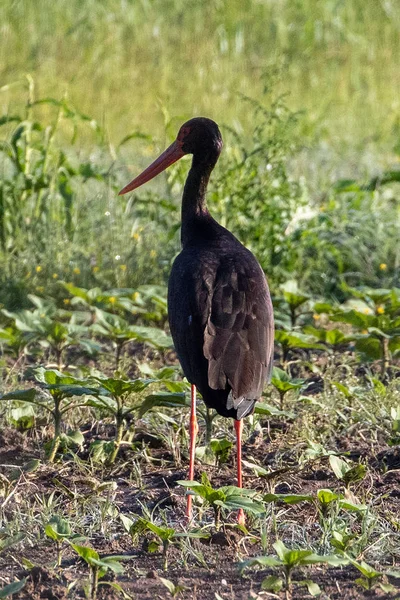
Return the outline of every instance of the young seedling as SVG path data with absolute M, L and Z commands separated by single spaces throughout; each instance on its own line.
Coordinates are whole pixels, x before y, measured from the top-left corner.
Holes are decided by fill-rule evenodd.
M 304 313 L 299 311 L 300 307 L 304 306 L 310 299 L 310 295 L 303 294 L 299 291 L 296 283 L 292 281 L 289 281 L 281 286 L 283 292 L 283 296 L 284 300 L 288 306 L 288 312 L 289 312 L 291 328 L 293 329 L 296 325 L 297 319 Z
M 58 515 L 53 515 L 45 527 L 45 532 L 46 536 L 55 541 L 57 553 L 57 566 L 61 566 L 62 556 L 62 543 L 65 541 L 82 541 L 85 539 L 77 534 L 73 534 L 68 521 Z
M 287 332 L 283 330 L 277 330 L 275 333 L 275 339 L 276 343 L 281 345 L 282 351 L 282 361 L 285 365 L 288 360 L 290 351 L 299 349 L 310 350 L 312 349 L 325 350 L 324 346 L 316 341 L 312 336 L 306 335 L 299 333 Z
M 167 589 L 173 598 L 177 597 L 184 591 L 185 591 L 186 587 L 178 584 L 175 584 L 171 581 L 167 579 L 160 577 L 158 578 L 161 582 Z
M 89 568 L 89 581 L 88 596 L 90 600 L 96 600 L 98 591 L 99 581 L 106 573 L 109 569 L 110 570 L 117 574 L 123 573 L 124 568 L 120 561 L 126 557 L 120 556 L 106 556 L 100 557 L 96 550 L 90 547 L 77 545 L 71 542 L 70 543 L 71 546 L 79 556 L 85 561 Z M 107 585 L 108 581 L 104 584 Z
M 367 469 L 365 465 L 359 463 L 355 464 L 349 464 L 348 461 L 341 459 L 335 455 L 329 455 L 329 461 L 330 465 L 336 477 L 343 482 L 347 490 L 349 490 L 351 484 L 361 481 L 366 477 Z
M 284 400 L 285 396 L 289 391 L 294 390 L 300 389 L 304 383 L 304 379 L 293 379 L 283 370 L 279 368 L 275 367 L 273 369 L 271 381 L 272 384 L 278 392 L 280 400 L 280 410 L 283 411 L 284 407 Z
M 214 511 L 214 521 L 216 529 L 220 529 L 221 509 L 232 510 L 237 510 L 241 508 L 246 512 L 256 515 L 260 515 L 265 513 L 265 508 L 263 504 L 260 500 L 256 491 L 247 489 L 239 488 L 235 486 L 223 486 L 217 489 L 213 489 L 206 473 L 202 473 L 201 482 L 191 481 L 177 481 L 178 484 L 190 489 L 193 494 L 203 499 L 204 503 L 212 507 Z
M 35 369 L 35 376 L 38 382 L 42 383 L 45 391 L 40 390 L 33 388 L 26 390 L 17 390 L 3 395 L 0 400 L 17 400 L 31 403 L 43 409 L 51 415 L 54 426 L 54 433 L 48 457 L 49 462 L 53 462 L 59 448 L 62 437 L 62 423 L 64 415 L 69 411 L 87 405 L 86 401 L 75 399 L 80 397 L 99 393 L 95 388 L 86 387 L 85 383 L 73 377 L 55 370 L 48 370 L 41 367 Z M 80 432 L 74 432 L 69 436 L 74 443 L 83 443 L 83 437 Z
M 122 351 L 125 344 L 132 340 L 143 342 L 157 349 L 164 349 L 172 347 L 172 338 L 165 333 L 162 329 L 154 327 L 131 325 L 123 318 L 117 315 L 95 308 L 95 322 L 92 326 L 92 331 L 106 337 L 112 341 L 115 347 L 115 368 L 117 371 Z
M 118 454 L 123 439 L 124 431 L 124 424 L 131 413 L 139 408 L 137 405 L 126 405 L 131 396 L 141 392 L 155 380 L 148 379 L 139 379 L 128 381 L 116 378 L 104 378 L 96 377 L 92 379 L 100 388 L 95 397 L 89 398 L 86 404 L 89 406 L 100 409 L 115 418 L 116 431 L 114 439 L 108 458 L 108 463 L 113 464 Z
M 271 591 L 278 591 L 284 587 L 286 599 L 291 599 L 292 573 L 295 568 L 319 563 L 334 566 L 348 564 L 349 559 L 332 555 L 327 555 L 323 556 L 315 554 L 310 550 L 306 549 L 296 550 L 292 550 L 286 547 L 282 541 L 280 539 L 272 545 L 276 552 L 277 556 L 263 556 L 257 557 L 244 561 L 239 564 L 240 571 L 256 565 L 263 567 L 279 568 L 282 572 L 283 578 L 278 578 L 274 576 L 265 578 L 262 584 L 263 589 L 267 589 Z M 301 583 L 307 585 L 309 591 L 318 591 L 316 585 L 311 580 L 305 580 Z
M 181 538 L 186 538 L 207 539 L 210 534 L 201 531 L 183 532 L 178 532 L 173 528 L 165 526 L 156 525 L 152 520 L 141 517 L 134 521 L 122 514 L 119 515 L 125 529 L 131 536 L 135 542 L 142 533 L 149 532 L 155 535 L 158 541 L 151 541 L 148 547 L 148 551 L 158 551 L 160 543 L 162 546 L 163 571 L 167 571 L 168 567 L 168 555 L 170 544 Z
M 70 347 L 74 345 L 79 345 L 86 331 L 84 327 L 77 326 L 73 323 L 68 323 L 62 322 L 63 318 L 53 302 L 30 294 L 29 298 L 36 308 L 32 310 L 24 310 L 17 312 L 1 311 L 8 317 L 13 319 L 15 328 L 20 331 L 25 338 L 27 343 L 31 343 L 35 342 L 45 349 L 49 348 L 51 355 L 55 358 L 58 369 L 61 370 L 63 365 L 63 353 Z M 18 337 L 15 338 L 14 344 L 18 342 Z

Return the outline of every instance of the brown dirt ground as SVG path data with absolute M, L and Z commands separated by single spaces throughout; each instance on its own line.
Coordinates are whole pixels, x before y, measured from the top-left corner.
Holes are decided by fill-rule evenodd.
M 114 535 L 109 542 L 103 537 L 91 538 L 90 543 L 101 554 L 126 554 L 124 575 L 110 576 L 110 581 L 117 581 L 131 598 L 142 600 L 171 597 L 158 576 L 167 578 L 185 587 L 179 598 L 186 600 L 215 600 L 217 594 L 225 600 L 245 600 L 258 597 L 264 577 L 274 571 L 270 569 L 248 571 L 241 577 L 237 567 L 239 553 L 242 558 L 263 554 L 259 544 L 244 540 L 241 533 L 233 526 L 233 520 L 207 542 L 192 541 L 202 551 L 208 566 L 203 566 L 192 559 L 185 565 L 177 548 L 171 548 L 168 573 L 163 573 L 161 553 L 149 554 L 146 550 L 145 539 L 141 547 L 133 547 L 130 537 L 124 534 L 118 520 Z M 23 575 L 29 579 L 25 589 L 12 597 L 21 600 L 62 600 L 66 598 L 84 598 L 81 585 L 88 575 L 85 566 L 67 546 L 64 550 L 62 568 L 54 568 L 55 552 L 53 543 L 42 536 L 39 541 L 32 539 L 4 551 L 0 556 L 0 580 L 1 586 Z M 185 501 L 182 490 L 175 481 L 186 478 L 186 465 L 176 471 L 168 453 L 164 448 L 153 448 L 150 453 L 164 462 L 164 466 L 143 465 L 143 486 L 140 490 L 130 478 L 132 450 L 124 450 L 120 467 L 98 476 L 117 483 L 115 502 L 122 513 L 141 512 L 140 501 L 151 508 L 160 503 L 175 523 L 183 522 Z M 369 475 L 356 489 L 357 496 L 362 498 L 364 493 L 374 493 L 376 510 L 385 516 L 389 505 L 394 528 L 400 520 L 400 449 L 382 446 L 372 454 L 368 443 L 356 447 L 347 439 L 347 450 L 354 460 L 362 460 L 369 465 Z M 42 464 L 36 472 L 21 475 L 22 484 L 7 504 L 10 520 L 21 501 L 20 488 L 25 499 L 31 494 L 47 496 L 53 491 L 62 497 L 64 510 L 67 515 L 73 500 L 58 481 L 83 499 L 90 499 L 93 490 L 71 460 L 54 465 Z M 369 594 L 353 583 L 360 573 L 353 567 L 334 568 L 316 566 L 307 570 L 294 573 L 293 600 L 311 598 L 305 587 L 295 583 L 306 578 L 312 579 L 324 589 L 321 598 L 332 600 L 357 600 L 363 598 L 400 598 L 400 593 L 387 595 L 378 588 Z M 294 457 L 288 452 L 285 469 L 280 468 L 274 482 L 276 492 L 310 493 L 320 488 L 340 489 L 324 459 L 316 461 L 302 470 L 298 469 Z M 36 443 L 25 435 L 7 429 L 0 432 L 0 472 L 9 478 L 14 466 L 23 465 L 32 458 L 41 458 Z M 270 468 L 274 468 L 276 446 L 280 444 L 278 439 L 267 443 L 260 439 L 244 445 L 244 460 L 249 456 Z M 316 509 L 309 503 L 284 508 L 292 520 L 305 524 L 316 522 Z M 233 482 L 234 464 L 230 462 L 220 469 L 206 467 L 215 487 Z M 247 471 L 246 486 L 271 491 L 271 481 L 255 477 Z M 108 586 L 101 586 L 98 597 L 103 600 L 123 597 Z M 27 559 L 36 566 L 29 571 L 24 570 L 22 559 Z M 258 598 L 285 598 L 284 593 L 274 595 L 264 593 Z M 76 586 L 67 594 L 67 586 L 77 580 Z

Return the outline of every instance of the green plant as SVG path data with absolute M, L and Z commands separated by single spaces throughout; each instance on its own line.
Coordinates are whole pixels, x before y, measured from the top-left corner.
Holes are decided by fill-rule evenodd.
M 283 411 L 284 407 L 284 399 L 287 393 L 292 390 L 297 390 L 301 388 L 304 384 L 304 379 L 292 378 L 283 370 L 274 366 L 272 373 L 271 382 L 277 391 L 279 395 L 280 403 L 280 410 Z
M 115 346 L 115 368 L 118 369 L 121 353 L 124 345 L 128 342 L 132 340 L 143 342 L 159 349 L 165 349 L 172 346 L 172 338 L 161 329 L 153 327 L 130 325 L 126 320 L 119 316 L 106 312 L 95 307 L 94 311 L 96 319 L 91 329 L 96 333 L 104 336 L 111 340 Z
M 314 554 L 312 550 L 304 549 L 299 550 L 287 548 L 280 539 L 272 545 L 276 552 L 277 556 L 262 556 L 249 559 L 240 563 L 239 567 L 241 572 L 249 567 L 256 566 L 278 568 L 282 571 L 283 579 L 269 576 L 262 582 L 262 587 L 267 590 L 278 591 L 283 587 L 285 590 L 286 598 L 290 598 L 292 582 L 292 573 L 294 568 L 316 564 L 324 564 L 332 566 L 344 565 L 348 563 L 348 559 L 332 555 L 328 555 L 322 556 Z M 318 593 L 318 587 L 308 579 L 299 583 L 304 583 L 308 588 L 311 594 L 314 591 Z
M 300 292 L 296 281 L 287 281 L 279 287 L 282 291 L 284 301 L 287 306 L 287 311 L 290 318 L 290 325 L 293 330 L 296 327 L 297 321 L 300 317 L 308 313 L 310 311 L 300 311 L 299 309 L 307 304 L 310 299 L 309 295 Z
M 123 573 L 124 568 L 120 561 L 126 557 L 120 556 L 100 556 L 96 550 L 88 546 L 82 546 L 69 542 L 74 551 L 85 561 L 88 566 L 90 575 L 89 580 L 88 597 L 92 600 L 96 600 L 97 596 L 99 580 L 110 570 L 118 574 Z M 112 585 L 105 581 L 104 585 Z
M 282 362 L 285 364 L 288 360 L 290 352 L 296 350 L 312 350 L 310 349 L 324 350 L 324 346 L 317 342 L 313 337 L 299 333 L 289 332 L 282 330 L 277 330 L 275 333 L 275 339 L 276 343 L 281 345 L 282 351 Z
M 60 445 L 63 436 L 62 431 L 62 423 L 64 415 L 69 411 L 77 408 L 82 405 L 86 406 L 87 402 L 75 398 L 96 394 L 97 390 L 92 387 L 86 387 L 83 382 L 69 375 L 61 373 L 56 370 L 46 370 L 39 366 L 35 371 L 35 378 L 44 386 L 44 390 L 39 390 L 35 388 L 23 390 L 16 390 L 3 395 L 0 399 L 5 401 L 12 400 L 16 400 L 30 403 L 43 409 L 52 416 L 54 427 L 54 433 L 48 457 L 49 462 L 53 462 Z M 73 432 L 68 437 L 72 442 L 81 444 L 83 441 L 83 436 L 78 432 Z
M 0 597 L 1 599 L 10 597 L 22 590 L 25 586 L 27 582 L 27 578 L 23 578 L 23 579 L 15 581 L 0 588 Z
M 186 587 L 181 585 L 175 584 L 171 581 L 167 579 L 160 577 L 158 578 L 161 582 L 167 589 L 173 598 L 178 597 L 181 592 L 185 591 Z
M 338 457 L 333 454 L 329 456 L 329 462 L 332 469 L 336 477 L 344 483 L 346 489 L 349 489 L 350 485 L 363 480 L 367 473 L 367 469 L 366 466 L 360 463 L 356 464 L 349 464 L 349 462 Z
M 34 248 L 38 256 L 45 250 L 44 243 L 52 234 L 57 212 L 61 218 L 64 232 L 67 238 L 72 239 L 73 223 L 74 183 L 90 179 L 108 181 L 110 176 L 89 162 L 82 162 L 77 169 L 57 142 L 57 137 L 65 122 L 70 122 L 73 132 L 72 143 L 77 133 L 77 128 L 86 123 L 100 135 L 100 128 L 94 120 L 76 110 L 66 99 L 59 100 L 52 98 L 35 99 L 35 87 L 33 78 L 28 74 L 28 97 L 26 102 L 24 115 L 3 115 L 0 120 L 0 126 L 14 126 L 9 136 L 0 140 L 0 154 L 3 164 L 7 166 L 0 181 L 1 214 L 0 223 L 0 246 L 2 251 L 12 254 L 19 253 L 24 250 L 26 246 Z M 55 112 L 53 123 L 45 123 L 37 117 L 39 107 L 45 107 Z
M 202 473 L 201 478 L 201 482 L 191 481 L 177 481 L 178 484 L 190 489 L 192 493 L 202 499 L 206 505 L 212 506 L 214 513 L 214 523 L 217 530 L 220 527 L 221 509 L 234 510 L 242 509 L 246 512 L 256 515 L 262 515 L 265 511 L 264 506 L 260 500 L 257 492 L 253 490 L 245 489 L 234 486 L 223 486 L 219 488 L 213 489 L 206 473 Z
M 122 514 L 119 515 L 125 529 L 131 536 L 135 542 L 144 532 L 150 532 L 156 536 L 156 540 L 151 541 L 148 546 L 148 551 L 153 552 L 158 550 L 160 542 L 162 547 L 163 570 L 168 571 L 168 553 L 171 543 L 184 538 L 208 539 L 209 535 L 207 532 L 199 531 L 177 532 L 174 528 L 155 524 L 151 518 L 148 519 L 141 517 L 134 521 Z
M 113 464 L 118 454 L 123 439 L 124 431 L 124 424 L 131 413 L 139 408 L 139 406 L 131 404 L 127 406 L 127 402 L 132 396 L 141 392 L 155 380 L 148 379 L 137 379 L 130 381 L 111 377 L 107 378 L 95 377 L 91 380 L 101 387 L 95 397 L 88 398 L 86 405 L 99 409 L 112 416 L 115 420 L 115 425 L 116 429 L 113 443 L 108 446 L 101 444 L 102 449 L 107 452 L 105 458 L 109 464 Z M 94 446 L 94 450 L 99 458 L 99 449 Z
M 46 536 L 53 540 L 56 544 L 57 556 L 57 566 L 61 566 L 62 556 L 62 541 L 72 541 L 76 542 L 85 539 L 80 536 L 72 533 L 70 525 L 68 521 L 58 515 L 53 515 L 45 526 L 45 532 Z

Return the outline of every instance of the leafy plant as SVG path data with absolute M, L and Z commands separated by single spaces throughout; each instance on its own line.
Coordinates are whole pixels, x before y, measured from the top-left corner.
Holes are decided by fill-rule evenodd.
M 120 556 L 100 556 L 96 550 L 88 546 L 82 546 L 69 542 L 74 551 L 85 561 L 89 568 L 90 577 L 89 578 L 89 582 L 88 597 L 92 600 L 96 600 L 98 589 L 100 579 L 110 570 L 117 574 L 123 573 L 124 568 L 120 561 L 126 557 Z M 104 585 L 110 585 L 107 581 Z
M 130 325 L 126 320 L 119 316 L 106 312 L 95 307 L 96 320 L 91 329 L 98 334 L 103 335 L 112 341 L 115 346 L 115 368 L 118 369 L 120 359 L 122 350 L 125 344 L 132 340 L 143 342 L 159 349 L 164 349 L 172 346 L 172 338 L 161 329 L 153 327 L 139 326 Z
M 201 478 L 201 482 L 191 481 L 177 481 L 178 484 L 190 489 L 194 495 L 202 498 L 205 504 L 211 506 L 214 511 L 214 521 L 216 529 L 219 529 L 221 513 L 221 509 L 232 510 L 237 510 L 241 509 L 251 514 L 260 515 L 264 513 L 265 509 L 257 494 L 254 490 L 245 489 L 234 486 L 223 486 L 217 489 L 213 489 L 206 473 L 202 473 Z
M 324 346 L 319 343 L 311 336 L 299 333 L 289 332 L 278 330 L 275 333 L 275 342 L 280 345 L 282 349 L 282 362 L 286 363 L 289 357 L 289 353 L 294 350 L 310 350 L 312 349 L 323 350 Z
M 62 559 L 62 541 L 74 541 L 76 542 L 85 539 L 77 534 L 73 534 L 68 521 L 58 515 L 53 515 L 45 526 L 45 532 L 46 536 L 55 541 L 57 553 L 57 565 L 60 566 Z
M 95 397 L 88 398 L 86 405 L 99 409 L 112 416 L 115 420 L 116 431 L 113 444 L 109 448 L 109 453 L 107 457 L 109 464 L 113 464 L 118 454 L 122 441 L 124 433 L 124 423 L 132 412 L 140 407 L 136 405 L 126 405 L 129 398 L 133 395 L 141 392 L 155 380 L 148 379 L 136 379 L 131 381 L 115 378 L 107 378 L 95 377 L 91 380 L 96 383 L 99 387 L 96 391 Z
M 286 592 L 286 597 L 289 597 L 292 584 L 292 573 L 294 568 L 316 564 L 324 564 L 332 566 L 337 566 L 347 564 L 349 559 L 331 555 L 320 556 L 307 549 L 295 550 L 287 548 L 280 539 L 272 545 L 276 552 L 277 556 L 262 556 L 249 559 L 240 563 L 239 566 L 241 572 L 249 567 L 256 566 L 278 568 L 282 571 L 283 579 L 272 577 L 268 577 L 262 582 L 262 587 L 271 591 L 279 591 L 283 587 Z M 302 582 L 307 585 L 310 591 L 314 591 L 318 592 L 318 588 L 308 580 Z
M 174 528 L 155 524 L 152 520 L 141 517 L 134 521 L 122 514 L 119 515 L 126 531 L 131 535 L 133 540 L 137 540 L 139 536 L 146 532 L 150 532 L 156 536 L 157 541 L 152 541 L 148 546 L 149 552 L 158 550 L 160 543 L 162 546 L 163 570 L 167 572 L 168 566 L 168 553 L 170 544 L 182 538 L 188 538 L 207 539 L 209 534 L 201 531 L 181 532 L 177 532 Z
M 286 372 L 279 368 L 274 367 L 272 373 L 271 382 L 277 391 L 279 395 L 280 401 L 280 410 L 283 411 L 284 407 L 284 400 L 285 396 L 289 391 L 294 390 L 300 389 L 304 383 L 304 379 L 291 378 Z
M 367 471 L 366 466 L 360 463 L 351 465 L 345 460 L 341 459 L 335 455 L 329 455 L 329 461 L 332 469 L 337 478 L 342 481 L 347 489 L 349 488 L 352 483 L 355 483 L 363 480 L 366 475 Z
M 283 294 L 283 298 L 287 307 L 290 319 L 290 325 L 292 329 L 294 329 L 300 316 L 307 313 L 298 309 L 305 306 L 310 299 L 309 295 L 301 293 L 298 288 L 297 282 L 293 281 L 288 281 L 281 285 L 281 289 Z
M 167 589 L 173 598 L 178 597 L 181 592 L 185 591 L 186 587 L 178 584 L 175 584 L 171 581 L 167 579 L 160 577 L 158 578 L 161 582 Z
M 25 586 L 27 582 L 27 578 L 23 578 L 23 579 L 15 581 L 0 588 L 0 599 L 7 598 L 12 596 L 22 590 Z
M 49 462 L 53 462 L 60 445 L 62 438 L 62 423 L 64 415 L 69 411 L 77 408 L 82 405 L 86 406 L 86 402 L 81 400 L 73 400 L 83 396 L 92 395 L 97 393 L 96 389 L 92 387 L 86 387 L 82 381 L 56 370 L 47 370 L 40 367 L 35 370 L 35 376 L 38 381 L 43 384 L 44 390 L 39 390 L 35 388 L 23 390 L 16 390 L 3 395 L 0 399 L 4 401 L 13 400 L 28 402 L 43 409 L 51 416 L 54 426 L 54 433 L 48 457 Z M 81 443 L 83 442 L 83 438 L 80 432 L 71 434 L 71 441 Z

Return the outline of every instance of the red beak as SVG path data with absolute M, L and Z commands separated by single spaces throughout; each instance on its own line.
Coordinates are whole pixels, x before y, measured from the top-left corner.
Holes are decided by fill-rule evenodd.
M 177 161 L 186 154 L 182 149 L 180 143 L 176 140 L 148 167 L 139 175 L 135 178 L 120 191 L 118 195 L 122 195 L 139 187 L 150 180 L 163 171 L 169 166 Z

